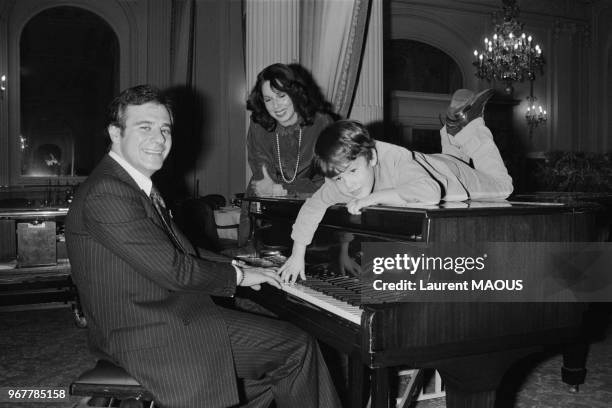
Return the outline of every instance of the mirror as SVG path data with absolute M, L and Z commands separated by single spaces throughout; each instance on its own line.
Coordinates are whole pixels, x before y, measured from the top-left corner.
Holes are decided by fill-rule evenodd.
M 20 37 L 20 99 L 21 131 L 18 144 L 21 162 L 21 175 L 42 177 L 87 176 L 95 165 L 106 152 L 108 143 L 105 126 L 106 107 L 119 89 L 119 45 L 117 37 L 111 27 L 99 16 L 82 8 L 63 6 L 47 9 L 37 14 L 25 26 Z

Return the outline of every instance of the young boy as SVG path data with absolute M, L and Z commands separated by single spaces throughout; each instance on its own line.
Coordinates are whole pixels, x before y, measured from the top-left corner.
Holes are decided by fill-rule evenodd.
M 328 126 L 320 135 L 315 146 L 315 160 L 325 176 L 325 182 L 302 206 L 294 224 L 291 236 L 294 242 L 292 254 L 279 271 L 284 282 L 295 282 L 298 275 L 305 280 L 304 259 L 306 247 L 310 244 L 316 230 L 328 207 L 340 203 L 345 203 L 350 214 L 359 214 L 363 207 L 379 204 L 405 206 L 411 203 L 437 203 L 441 200 L 450 201 L 461 201 L 469 199 L 504 199 L 512 193 L 512 181 L 503 162 L 490 131 L 485 125 L 482 116 L 486 102 L 493 94 L 493 90 L 487 90 L 475 95 L 471 90 L 461 89 L 454 93 L 447 111 L 446 124 L 440 131 L 442 148 L 442 154 L 425 154 L 408 150 L 402 147 L 372 139 L 364 126 L 358 122 L 350 120 L 339 121 Z

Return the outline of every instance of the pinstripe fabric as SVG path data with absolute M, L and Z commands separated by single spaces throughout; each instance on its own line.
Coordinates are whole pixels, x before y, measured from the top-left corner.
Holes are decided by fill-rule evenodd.
M 238 401 L 237 384 L 227 330 L 219 310 L 208 295 L 231 296 L 235 290 L 235 271 L 231 265 L 207 261 L 193 256 L 182 254 L 169 240 L 149 199 L 123 169 L 111 157 L 105 157 L 85 183 L 79 188 L 66 220 L 67 249 L 71 262 L 73 278 L 78 288 L 88 320 L 91 345 L 125 368 L 156 396 L 161 406 L 191 408 L 235 405 Z M 183 246 L 193 253 L 193 249 L 184 237 L 178 234 Z
M 173 224 L 177 237 L 187 253 L 178 250 L 169 238 L 150 200 L 118 163 L 106 156 L 86 181 L 79 187 L 66 220 L 66 238 L 73 279 L 79 291 L 84 311 L 87 316 L 90 344 L 94 352 L 119 364 L 137 379 L 155 396 L 159 406 L 169 408 L 203 408 L 232 406 L 251 398 L 252 406 L 263 406 L 273 395 L 279 407 L 333 407 L 338 405 L 327 371 L 312 340 L 288 324 L 258 318 L 244 313 L 230 312 L 215 305 L 209 295 L 230 296 L 235 292 L 235 271 L 229 262 L 214 262 L 196 257 L 192 246 Z M 275 362 L 264 361 L 262 350 L 249 344 L 249 337 L 270 344 L 287 344 L 283 349 L 279 348 Z M 285 405 L 291 399 L 285 394 L 294 392 L 322 394 L 321 400 L 309 404 Z M 264 375 L 271 383 L 262 385 L 260 379 L 236 379 L 250 371 L 244 367 L 255 367 L 259 373 L 275 369 L 275 376 Z
M 225 309 L 222 312 L 228 328 L 237 374 L 243 380 L 246 399 L 251 402 L 247 406 L 254 408 L 267 407 L 273 397 L 278 408 L 310 407 L 340 407 L 340 403 L 317 343 L 313 338 L 289 323 L 261 316 Z

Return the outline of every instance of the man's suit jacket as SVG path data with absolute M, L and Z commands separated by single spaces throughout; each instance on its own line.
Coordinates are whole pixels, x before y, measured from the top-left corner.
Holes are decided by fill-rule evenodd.
M 88 319 L 90 344 L 94 350 L 121 365 L 155 395 L 162 407 L 214 407 L 235 405 L 238 401 L 235 371 L 226 326 L 210 296 L 233 296 L 236 285 L 236 273 L 230 263 L 213 262 L 196 257 L 190 243 L 176 230 L 181 242 L 188 253 L 184 253 L 173 245 L 149 198 L 124 169 L 111 156 L 106 156 L 77 191 L 66 220 L 66 237 L 73 278 L 80 295 L 84 311 Z

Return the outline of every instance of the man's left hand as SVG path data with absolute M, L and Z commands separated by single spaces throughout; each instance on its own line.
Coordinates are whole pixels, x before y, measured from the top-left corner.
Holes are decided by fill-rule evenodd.
M 243 265 L 240 265 L 243 275 L 242 283 L 240 282 L 239 286 L 243 286 L 250 287 L 255 290 L 261 290 L 261 284 L 266 283 L 281 289 L 281 281 L 276 269 L 270 268 L 251 267 Z

